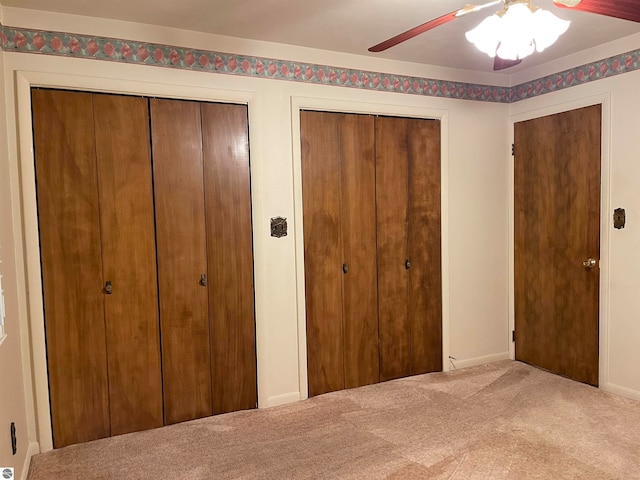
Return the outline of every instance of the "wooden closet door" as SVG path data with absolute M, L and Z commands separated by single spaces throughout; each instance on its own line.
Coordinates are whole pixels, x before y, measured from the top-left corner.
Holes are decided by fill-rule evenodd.
M 252 228 L 247 106 L 241 105 L 202 103 L 201 107 L 202 117 L 209 287 L 209 309 L 211 336 L 211 362 L 213 414 L 257 407 L 257 401 Z
M 94 95 L 94 111 L 99 188 L 103 268 L 105 281 L 111 281 L 113 293 L 105 296 L 105 313 L 108 359 L 111 434 L 115 435 L 162 426 L 163 420 L 157 285 L 154 216 L 148 109 L 148 99 L 114 95 Z
M 442 371 L 442 303 L 441 270 L 441 224 L 440 165 L 441 161 L 440 146 L 440 122 L 435 120 L 407 119 L 408 129 L 409 177 L 409 262 L 410 260 L 408 314 L 411 331 L 411 375 Z
M 161 330 L 165 425 L 212 415 L 211 380 L 207 287 L 200 284 L 201 275 L 207 275 L 207 261 L 200 106 L 197 102 L 151 99 L 152 152 L 153 160 Z
M 32 90 L 32 102 L 39 224 L 51 412 L 54 444 L 56 448 L 109 436 L 110 432 L 107 361 L 105 339 L 103 277 L 101 255 L 100 225 L 92 94 L 45 90 Z
M 342 213 L 341 219 L 343 254 L 344 261 L 348 266 L 348 272 L 344 277 L 344 343 L 345 387 L 350 388 L 379 382 L 378 314 L 377 307 L 375 173 L 375 134 L 374 117 L 365 115 L 343 114 L 332 114 L 339 118 L 339 135 Z
M 341 241 L 340 181 L 339 143 L 339 115 L 329 113 L 304 111 L 300 113 L 301 135 L 304 242 L 307 348 L 308 394 L 312 396 L 345 388 L 343 309 L 343 261 Z
M 409 120 L 404 118 L 378 117 L 376 121 L 376 188 L 378 255 L 378 286 L 380 353 L 380 381 L 411 375 L 411 325 L 408 315 L 409 291 L 409 275 L 405 265 L 408 257 L 409 195 L 409 170 L 410 152 L 408 142 Z

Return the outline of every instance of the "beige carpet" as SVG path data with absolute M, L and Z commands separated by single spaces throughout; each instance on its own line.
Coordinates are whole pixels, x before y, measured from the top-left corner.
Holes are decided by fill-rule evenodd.
M 271 409 L 239 412 L 64 448 L 34 457 L 28 480 L 61 479 L 284 479 L 555 479 L 640 479 L 640 403 L 608 394 L 517 362 L 506 361 L 447 373 L 424 375 L 316 397 L 309 400 Z

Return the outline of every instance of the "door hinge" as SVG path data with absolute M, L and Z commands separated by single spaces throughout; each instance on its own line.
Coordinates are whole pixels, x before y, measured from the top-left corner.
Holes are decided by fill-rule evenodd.
M 513 157 L 514 155 L 515 157 L 515 145 L 513 142 L 512 147 L 511 153 Z
M 512 342 L 515 342 L 516 339 L 515 334 L 515 330 L 513 330 L 512 333 Z

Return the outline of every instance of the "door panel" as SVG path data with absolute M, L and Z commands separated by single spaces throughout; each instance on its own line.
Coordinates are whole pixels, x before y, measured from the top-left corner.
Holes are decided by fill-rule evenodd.
M 104 279 L 112 282 L 114 293 L 105 296 L 105 314 L 108 360 L 111 434 L 115 435 L 162 426 L 162 384 L 160 365 L 160 353 L 154 217 L 148 111 L 148 99 L 113 95 L 93 95 L 99 187 L 102 249 Z
M 105 338 L 103 280 L 92 94 L 45 90 L 32 90 L 32 99 L 39 222 L 51 412 L 54 444 L 56 448 L 109 436 L 110 430 L 107 365 Z
M 351 388 L 379 382 L 378 316 L 377 310 L 376 241 L 375 182 L 375 135 L 374 116 L 332 114 L 339 117 L 340 155 L 342 214 L 341 218 L 344 259 L 349 269 L 344 278 L 344 318 L 345 388 Z
M 409 120 L 401 118 L 379 117 L 376 121 L 376 190 L 378 250 L 378 284 L 380 351 L 380 381 L 411 375 L 411 327 L 408 315 L 409 291 L 409 276 L 405 266 L 408 255 L 407 247 L 408 243 L 409 205 L 408 191 L 409 181 Z
M 344 351 L 342 271 L 343 260 L 341 243 L 340 178 L 340 167 L 338 146 L 340 142 L 338 116 L 328 113 L 302 111 L 300 115 L 301 129 L 303 206 L 307 345 L 307 361 L 309 397 L 345 388 Z
M 247 107 L 242 105 L 208 104 L 202 103 L 202 121 L 204 161 L 209 285 L 209 308 L 211 335 L 211 355 L 213 412 L 217 414 L 256 407 L 257 401 L 253 271 L 252 226 Z
M 601 106 L 597 105 L 515 124 L 515 264 L 516 359 L 526 362 L 591 385 L 598 385 L 598 354 L 599 268 L 585 268 L 582 263 L 589 258 L 599 259 L 600 209 L 601 113 Z
M 207 256 L 200 105 L 196 102 L 151 99 L 151 125 L 156 215 L 156 226 L 163 372 L 165 425 L 212 415 L 210 351 L 208 308 L 208 289 L 199 283 L 201 276 L 207 273 Z
M 409 220 L 409 259 L 411 263 L 409 273 L 409 296 L 408 313 L 411 330 L 411 375 L 442 371 L 442 297 L 441 264 L 441 229 L 440 164 L 441 160 L 440 143 L 440 122 L 432 120 L 408 119 L 409 163 L 409 189 L 410 195 Z

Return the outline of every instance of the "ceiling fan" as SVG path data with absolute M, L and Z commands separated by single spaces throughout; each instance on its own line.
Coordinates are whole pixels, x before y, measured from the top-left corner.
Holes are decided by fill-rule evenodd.
M 531 0 L 495 0 L 481 5 L 469 5 L 436 18 L 404 32 L 369 48 L 369 52 L 381 52 L 430 30 L 452 21 L 460 17 L 500 4 L 504 4 L 504 9 L 489 17 L 478 28 L 467 33 L 467 38 L 488 55 L 494 58 L 494 70 L 502 70 L 516 65 L 522 62 L 522 58 L 533 52 L 536 48 L 540 51 L 554 43 L 558 36 L 568 29 L 569 22 L 563 21 L 546 11 L 531 6 Z M 532 37 L 525 41 L 524 52 L 517 52 L 512 49 L 506 52 L 503 43 L 496 33 L 500 18 L 515 17 L 519 15 L 535 17 L 541 29 L 546 37 L 552 24 L 558 29 L 555 38 L 538 39 L 538 46 Z M 553 0 L 556 7 L 598 14 L 636 22 L 640 22 L 640 1 L 636 0 Z M 478 38 L 481 28 L 491 39 Z M 515 25 L 515 32 L 520 28 Z

